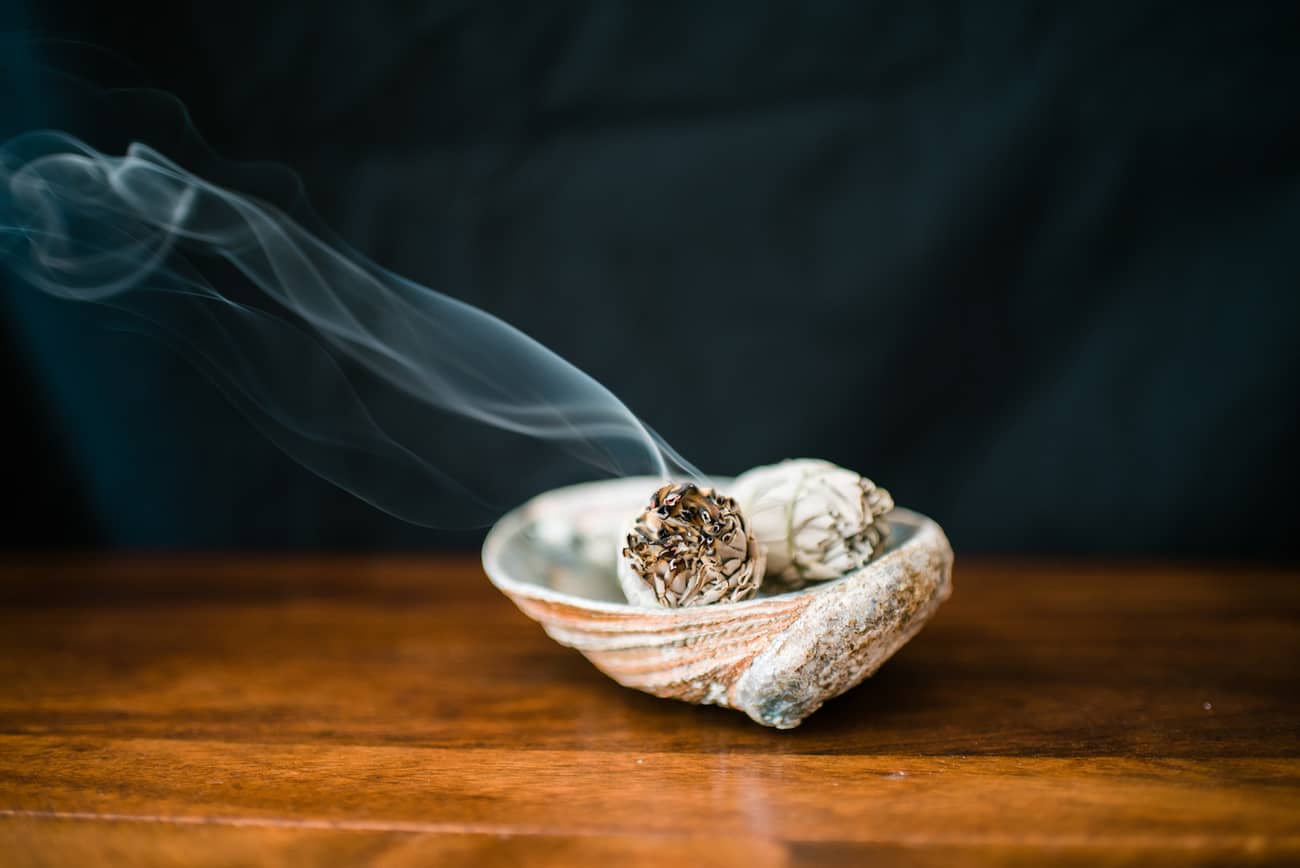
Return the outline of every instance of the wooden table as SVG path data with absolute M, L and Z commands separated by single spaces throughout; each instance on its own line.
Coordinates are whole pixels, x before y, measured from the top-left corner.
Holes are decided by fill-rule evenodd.
M 1282 571 L 959 560 L 953 597 L 930 626 L 875 677 L 788 733 L 762 729 L 735 712 L 661 701 L 617 687 L 574 652 L 555 645 L 490 587 L 473 559 L 461 556 L 417 560 L 209 558 L 11 562 L 0 567 L 0 864 L 494 865 L 498 864 L 857 865 L 988 863 L 1107 865 L 1300 863 L 1300 575 Z

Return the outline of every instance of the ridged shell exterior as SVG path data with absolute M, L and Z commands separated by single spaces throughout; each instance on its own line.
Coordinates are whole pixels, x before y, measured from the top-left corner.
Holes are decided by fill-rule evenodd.
M 559 643 L 577 649 L 616 682 L 661 697 L 739 709 L 761 724 L 792 729 L 829 699 L 859 684 L 915 634 L 951 592 L 952 551 L 939 526 L 929 519 L 902 509 L 890 515 L 897 542 L 866 566 L 842 578 L 785 594 L 741 602 L 670 610 L 652 610 L 561 593 L 542 584 L 539 576 L 512 575 L 501 555 L 513 536 L 537 518 L 590 524 L 589 509 L 612 510 L 616 520 L 624 500 L 633 511 L 656 481 L 637 479 L 587 484 L 547 493 L 501 519 L 484 545 L 484 565 L 492 581 Z

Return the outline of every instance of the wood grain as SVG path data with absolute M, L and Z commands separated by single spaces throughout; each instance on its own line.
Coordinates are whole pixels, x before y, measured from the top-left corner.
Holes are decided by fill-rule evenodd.
M 470 558 L 189 558 L 9 562 L 0 570 L 0 864 L 91 864 L 664 864 L 717 865 L 952 864 L 1287 864 L 1300 860 L 1300 575 L 1285 570 L 958 561 L 953 597 L 928 628 L 870 681 L 830 704 L 793 733 L 766 730 L 731 712 L 658 700 L 615 686 L 574 652 L 555 645 L 492 589 Z

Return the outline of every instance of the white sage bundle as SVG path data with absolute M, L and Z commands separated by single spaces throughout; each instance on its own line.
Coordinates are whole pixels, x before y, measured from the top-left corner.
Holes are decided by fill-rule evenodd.
M 778 591 L 798 588 L 811 581 L 834 579 L 869 562 L 882 548 L 889 529 L 883 518 L 894 506 L 890 493 L 858 474 L 827 461 L 815 459 L 794 459 L 748 471 L 737 478 L 731 491 L 749 519 L 754 535 L 767 554 L 767 589 Z
M 764 555 L 736 501 L 711 489 L 685 483 L 665 485 L 655 492 L 647 508 L 639 515 L 622 540 L 618 566 L 619 581 L 629 602 L 639 606 L 671 608 L 740 601 L 755 595 L 764 577 Z

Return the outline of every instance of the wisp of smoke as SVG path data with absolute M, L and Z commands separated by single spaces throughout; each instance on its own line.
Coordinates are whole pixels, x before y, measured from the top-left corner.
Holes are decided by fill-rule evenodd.
M 396 275 L 354 253 L 330 245 L 273 205 L 205 181 L 143 144 L 132 144 L 123 156 L 107 156 L 68 134 L 41 131 L 18 137 L 0 147 L 0 257 L 24 282 L 61 299 L 105 304 L 130 312 L 195 364 L 273 442 L 311 471 L 391 514 L 425 526 L 463 526 L 487 520 L 521 493 L 483 480 L 511 476 L 510 455 L 501 455 L 495 472 L 457 466 L 457 444 L 435 436 L 436 419 L 450 414 L 560 451 L 603 475 L 699 476 L 604 386 L 536 341 L 483 311 Z M 401 395 L 399 414 L 375 405 L 372 383 Z M 467 508 L 447 515 L 447 492 Z

